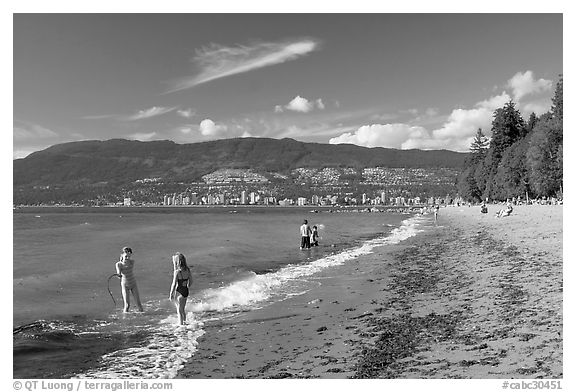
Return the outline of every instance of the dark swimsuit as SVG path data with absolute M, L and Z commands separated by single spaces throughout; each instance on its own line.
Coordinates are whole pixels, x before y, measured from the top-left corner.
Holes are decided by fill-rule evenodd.
M 189 294 L 189 290 L 187 286 L 187 281 L 190 279 L 188 278 L 184 279 L 177 279 L 177 284 L 176 291 L 181 294 L 184 298 L 187 298 Z

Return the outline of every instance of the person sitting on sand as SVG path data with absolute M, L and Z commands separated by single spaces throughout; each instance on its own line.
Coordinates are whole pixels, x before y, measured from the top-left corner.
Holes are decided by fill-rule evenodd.
M 501 217 L 510 216 L 513 210 L 513 208 L 510 202 L 508 201 L 505 209 L 502 209 L 497 212 L 496 217 Z
M 488 209 L 486 204 L 484 203 L 486 202 L 482 202 L 481 207 L 481 213 L 486 214 L 484 213 L 488 213 Z
M 117 275 L 121 278 L 121 282 L 122 294 L 124 302 L 124 312 L 128 312 L 130 307 L 130 291 L 134 298 L 138 307 L 139 311 L 143 312 L 143 307 L 141 303 L 138 289 L 133 271 L 135 260 L 131 258 L 132 254 L 132 249 L 128 247 L 123 247 L 120 259 L 116 264 Z
M 314 225 L 312 229 L 311 244 L 311 246 L 319 246 L 318 241 L 319 236 L 318 231 L 318 229 L 316 225 Z
M 185 308 L 188 296 L 189 296 L 189 287 L 192 281 L 190 269 L 187 264 L 185 256 L 179 252 L 173 255 L 174 272 L 169 297 L 170 300 L 176 299 L 176 308 L 179 320 L 179 324 L 182 325 L 186 322 L 186 315 Z

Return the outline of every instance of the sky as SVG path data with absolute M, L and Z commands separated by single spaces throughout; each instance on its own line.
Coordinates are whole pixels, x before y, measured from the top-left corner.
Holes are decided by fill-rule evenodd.
M 304 142 L 349 143 L 369 147 L 467 150 L 479 127 L 489 137 L 493 111 L 512 99 L 526 119 L 532 111 L 539 115 L 550 109 L 552 96 L 563 67 L 563 17 L 561 13 L 505 14 L 442 13 L 428 14 L 354 13 L 325 14 L 199 13 L 98 14 L 16 13 L 13 17 L 13 159 L 17 159 L 55 144 L 73 141 L 121 138 L 144 141 L 168 139 L 180 144 L 241 137 L 291 138 Z

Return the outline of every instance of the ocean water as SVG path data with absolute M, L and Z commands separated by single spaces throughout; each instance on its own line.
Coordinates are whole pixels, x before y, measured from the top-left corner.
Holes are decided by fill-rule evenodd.
M 310 290 L 316 282 L 310 278 L 316 273 L 369 253 L 376 247 L 396 243 L 416 234 L 420 218 L 401 213 L 335 212 L 320 208 L 317 213 L 301 208 L 172 208 L 42 209 L 15 211 L 13 218 L 14 261 L 13 268 L 14 378 L 63 378 L 67 377 L 122 378 L 173 378 L 186 361 L 199 349 L 198 338 L 204 334 L 204 323 L 227 318 Z M 119 279 L 110 276 L 123 246 L 131 246 L 136 261 L 135 274 L 145 311 L 123 314 Z M 193 283 L 187 307 L 188 325 L 178 326 L 174 306 L 168 299 L 173 270 L 171 256 L 176 251 L 184 253 L 192 270 Z M 309 250 L 300 250 L 299 226 L 304 218 L 319 227 L 320 245 Z

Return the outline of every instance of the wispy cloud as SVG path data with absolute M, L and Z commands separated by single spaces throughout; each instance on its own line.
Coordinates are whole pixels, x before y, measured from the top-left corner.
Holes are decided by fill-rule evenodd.
M 196 114 L 196 110 L 190 108 L 188 109 L 183 109 L 177 110 L 177 114 L 182 117 L 188 119 L 194 117 Z
M 149 118 L 159 116 L 177 109 L 177 107 L 153 107 L 148 109 L 142 110 L 132 115 L 127 116 L 120 118 L 126 121 L 135 121 Z
M 13 139 L 14 143 L 13 148 L 13 159 L 23 158 L 35 151 L 42 150 L 59 141 L 61 135 L 56 132 L 41 125 L 19 120 L 15 120 L 13 126 Z
M 149 133 L 135 133 L 128 136 L 129 139 L 131 139 L 143 141 L 148 141 L 152 140 L 158 136 L 159 135 L 155 132 L 151 132 Z
M 278 64 L 297 59 L 319 48 L 319 41 L 311 39 L 301 39 L 292 41 L 275 43 L 271 42 L 263 42 L 250 45 L 241 45 L 230 47 L 214 44 L 196 51 L 196 56 L 191 60 L 200 70 L 199 74 L 175 81 L 166 93 L 174 92 L 190 88 L 203 83 L 233 75 L 248 72 L 253 70 Z
M 105 114 L 107 115 L 89 115 L 81 117 L 81 119 L 90 120 L 95 120 L 106 119 L 115 118 L 118 116 L 116 115 L 111 115 Z
M 58 137 L 57 133 L 49 129 L 39 125 L 35 124 L 29 124 L 22 123 L 18 124 L 15 124 L 13 128 L 14 141 L 32 140 L 45 139 L 52 139 Z

